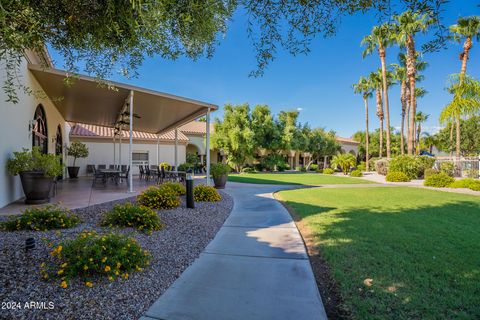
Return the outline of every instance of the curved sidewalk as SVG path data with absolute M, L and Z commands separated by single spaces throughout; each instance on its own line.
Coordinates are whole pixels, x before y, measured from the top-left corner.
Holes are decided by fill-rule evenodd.
M 226 191 L 234 197 L 234 207 L 230 215 L 216 236 L 200 256 L 149 309 L 141 319 L 148 320 L 156 319 L 169 320 L 188 319 L 257 320 L 280 319 L 304 320 L 315 319 L 327 319 L 303 241 L 291 217 L 284 207 L 272 197 L 272 192 L 289 187 L 284 186 L 243 184 L 228 182 Z

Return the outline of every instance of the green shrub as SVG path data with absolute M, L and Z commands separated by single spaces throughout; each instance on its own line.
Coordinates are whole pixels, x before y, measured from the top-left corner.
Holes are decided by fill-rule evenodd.
M 465 179 L 457 180 L 452 183 L 447 187 L 452 188 L 467 188 L 476 191 L 480 191 L 480 180 L 476 180 L 471 178 L 467 178 Z
M 350 172 L 350 176 L 353 177 L 362 177 L 363 175 L 361 171 L 357 169 L 358 170 L 354 170 Z
M 284 170 L 288 170 L 290 169 L 290 165 L 289 164 L 284 162 L 285 161 L 282 161 L 277 164 L 277 170 L 281 172 L 286 171 Z
M 327 168 L 323 169 L 323 174 L 333 174 L 336 172 L 331 168 Z
M 104 226 L 132 227 L 147 233 L 162 229 L 163 226 L 157 213 L 151 209 L 145 206 L 138 206 L 130 203 L 128 203 L 121 205 L 115 205 L 112 210 L 107 212 L 104 217 L 101 224 Z
M 436 169 L 432 168 L 428 168 L 430 169 L 425 169 L 423 177 L 426 178 L 434 174 L 438 174 L 440 171 Z
M 366 163 L 363 161 L 361 161 L 360 164 L 357 165 L 357 170 L 364 171 L 366 171 Z
M 475 179 L 479 177 L 479 171 L 475 169 L 468 169 L 470 170 L 466 170 L 465 173 L 466 177 L 469 178 Z
M 382 175 L 386 175 L 387 173 L 388 161 L 385 159 L 380 159 L 376 161 L 375 162 L 375 170 L 378 174 Z
M 424 173 L 426 169 L 431 169 L 435 161 L 435 159 L 431 157 L 425 156 L 400 155 L 391 159 L 388 163 L 388 170 L 394 172 L 402 172 L 406 174 L 410 179 L 415 179 L 423 177 Z
M 309 171 L 317 171 L 318 169 L 318 164 L 311 164 L 309 168 Z
M 178 167 L 178 171 L 186 171 L 192 167 L 191 165 L 187 163 L 182 163 L 184 164 L 180 164 Z
M 436 161 L 434 157 L 426 156 L 418 156 L 415 158 L 418 164 L 418 169 L 417 178 L 422 178 L 424 173 L 425 169 L 429 169 L 432 168 L 435 162 Z
M 7 171 L 12 175 L 16 175 L 22 172 L 31 171 L 43 172 L 45 176 L 52 177 L 56 177 L 62 174 L 64 166 L 61 161 L 61 156 L 53 154 L 44 154 L 41 152 L 39 147 L 34 147 L 30 150 L 25 148 L 19 152 L 14 152 L 12 157 L 7 160 Z
M 244 167 L 246 168 L 242 168 L 241 172 L 244 173 L 254 173 L 255 171 L 255 169 L 250 167 Z
M 400 172 L 390 171 L 386 176 L 386 181 L 391 182 L 408 182 L 411 180 L 404 172 Z
M 432 175 L 426 178 L 423 185 L 438 188 L 443 188 L 448 186 L 453 183 L 456 180 L 445 173 L 441 172 L 440 173 Z
M 26 209 L 21 215 L 9 217 L 10 219 L 0 224 L 0 228 L 8 231 L 23 230 L 27 230 L 42 231 L 54 229 L 61 229 L 75 227 L 80 221 L 77 215 L 71 213 L 68 209 L 53 205 L 49 205 L 44 207 L 37 207 Z
M 194 201 L 203 202 L 213 202 L 220 201 L 221 197 L 219 193 L 214 187 L 210 186 L 203 185 L 199 185 L 194 187 L 193 193 L 194 197 Z
M 334 169 L 340 168 L 346 176 L 352 167 L 353 169 L 356 165 L 356 157 L 349 153 L 345 153 L 343 154 L 339 154 L 332 157 L 331 163 L 331 167 Z
M 169 209 L 177 207 L 180 205 L 180 200 L 176 192 L 170 188 L 166 187 L 149 187 L 140 194 L 137 198 L 138 204 L 154 209 Z
M 230 174 L 231 169 L 229 165 L 221 163 L 216 163 L 218 164 L 212 164 L 211 167 L 211 174 L 213 178 L 219 178 L 223 176 L 228 175 L 229 172 Z
M 67 150 L 67 155 L 73 157 L 73 166 L 75 166 L 77 158 L 84 158 L 88 157 L 89 153 L 89 151 L 87 145 L 81 142 L 77 141 L 73 141 L 69 147 L 67 147 L 66 152 Z
M 318 173 L 324 173 L 324 169 L 319 168 L 315 171 Z
M 66 288 L 70 279 L 80 276 L 87 286 L 92 287 L 91 278 L 97 275 L 106 276 L 112 281 L 119 276 L 127 280 L 131 271 L 140 271 L 149 264 L 150 258 L 150 254 L 139 246 L 135 239 L 127 237 L 123 235 L 113 233 L 103 234 L 98 234 L 94 231 L 84 231 L 75 238 L 70 240 L 63 241 L 51 251 L 51 255 L 55 258 L 57 265 L 47 269 L 43 263 L 41 266 L 42 277 L 47 278 L 51 275 L 61 278 L 61 287 Z
M 454 163 L 450 161 L 445 161 L 447 162 L 441 162 L 440 165 L 440 171 L 443 172 L 452 177 L 454 176 L 455 166 L 455 164 Z
M 182 196 L 186 194 L 186 189 L 184 185 L 180 183 L 176 182 L 166 182 L 161 185 L 162 188 L 169 188 L 174 191 L 177 196 Z

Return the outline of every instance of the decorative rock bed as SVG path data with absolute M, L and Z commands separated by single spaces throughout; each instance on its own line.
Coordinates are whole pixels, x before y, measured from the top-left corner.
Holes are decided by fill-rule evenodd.
M 73 210 L 83 221 L 76 228 L 41 232 L 24 231 L 8 232 L 0 232 L 0 301 L 2 305 L 0 309 L 0 319 L 138 319 L 199 255 L 217 232 L 229 214 L 233 206 L 233 198 L 222 192 L 222 200 L 218 202 L 197 202 L 195 209 L 186 209 L 183 196 L 180 207 L 169 210 L 159 210 L 159 215 L 166 228 L 149 235 L 138 232 L 134 229 L 114 229 L 114 231 L 134 237 L 142 247 L 152 254 L 151 266 L 142 271 L 131 273 L 128 280 L 120 279 L 111 282 L 104 278 L 97 278 L 92 288 L 86 287 L 82 281 L 72 280 L 67 289 L 59 288 L 59 279 L 43 281 L 40 274 L 40 263 L 51 260 L 50 249 L 42 239 L 46 239 L 55 243 L 65 239 L 73 238 L 83 230 L 95 230 L 100 233 L 107 232 L 108 228 L 99 227 L 99 222 L 104 211 L 108 210 L 116 204 L 135 200 L 134 198 L 110 202 L 81 209 Z M 27 253 L 24 251 L 25 239 L 33 236 L 36 241 L 36 248 Z M 25 308 L 25 302 L 39 302 L 32 309 Z

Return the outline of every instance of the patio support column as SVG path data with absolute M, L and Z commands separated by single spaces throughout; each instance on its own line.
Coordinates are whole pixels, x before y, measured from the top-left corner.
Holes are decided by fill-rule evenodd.
M 175 171 L 178 171 L 178 130 L 179 129 L 175 128 L 175 136 L 174 153 L 174 161 Z
M 115 167 L 116 163 L 116 135 L 114 132 L 113 139 L 113 164 Z
M 133 89 L 131 92 L 130 90 L 129 103 L 129 135 L 130 133 L 129 140 L 129 169 L 130 167 L 129 174 L 128 178 L 129 180 L 129 192 L 133 193 L 133 174 L 132 155 L 133 133 L 133 102 L 134 94 Z
M 206 118 L 206 183 L 208 187 L 210 184 L 210 107 L 207 111 Z
M 122 161 L 122 134 L 123 136 L 122 126 L 120 126 L 119 137 L 119 161 L 120 169 L 121 171 Z
M 156 165 L 158 166 L 160 163 L 160 146 L 159 148 L 160 140 L 160 136 L 161 135 L 157 134 L 157 138 L 156 153 L 157 153 L 156 158 Z

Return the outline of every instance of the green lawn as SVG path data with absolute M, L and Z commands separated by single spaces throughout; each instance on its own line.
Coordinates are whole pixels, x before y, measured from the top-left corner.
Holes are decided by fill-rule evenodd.
M 385 188 L 370 188 L 324 189 L 319 188 L 283 191 L 279 194 L 300 216 L 314 234 L 321 253 L 329 266 L 334 280 L 344 301 L 344 307 L 357 319 L 480 319 L 480 197 L 405 187 Z M 364 283 L 365 279 L 372 279 L 371 287 Z
M 253 174 L 232 174 L 228 176 L 228 181 L 259 184 L 277 184 L 311 185 L 334 184 L 345 184 L 374 183 L 363 179 L 330 175 L 314 173 L 255 173 Z

